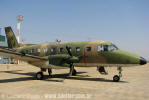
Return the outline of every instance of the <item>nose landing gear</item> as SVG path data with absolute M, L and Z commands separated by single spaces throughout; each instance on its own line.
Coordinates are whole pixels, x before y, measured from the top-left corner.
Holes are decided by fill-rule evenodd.
M 119 71 L 119 75 L 114 75 L 113 80 L 115 82 L 121 81 L 120 80 L 120 79 L 122 76 L 122 67 L 118 67 L 117 70 Z

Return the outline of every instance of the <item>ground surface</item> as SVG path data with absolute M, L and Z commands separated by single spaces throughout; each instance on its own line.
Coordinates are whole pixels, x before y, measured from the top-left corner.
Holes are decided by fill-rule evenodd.
M 35 80 L 34 76 L 37 71 L 39 71 L 39 69 L 35 67 L 34 67 L 27 64 L 23 65 L 0 65 L 0 100 L 50 100 L 48 99 L 55 100 L 62 100 L 62 98 L 66 99 L 67 100 L 149 100 L 149 64 L 144 66 L 140 66 L 128 68 L 123 68 L 123 76 L 120 82 L 112 82 L 113 75 L 118 74 L 118 71 L 114 68 L 107 68 L 108 72 L 109 70 L 109 75 L 105 76 L 104 75 L 100 75 L 96 70 L 96 68 L 76 68 L 78 72 L 78 75 L 74 77 L 68 77 L 67 74 L 69 70 L 68 69 L 58 70 L 53 70 L 53 74 L 54 74 L 52 78 L 49 78 L 47 73 L 45 73 L 46 75 L 44 80 Z

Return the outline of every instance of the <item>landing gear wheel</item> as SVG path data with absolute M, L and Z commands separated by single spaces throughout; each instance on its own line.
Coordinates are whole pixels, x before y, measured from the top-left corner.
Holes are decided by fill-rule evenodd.
M 38 72 L 36 75 L 36 79 L 38 80 L 42 80 L 43 78 L 43 72 Z
M 48 73 L 50 77 L 52 73 L 52 69 L 48 69 Z
M 77 73 L 75 69 L 74 69 L 72 73 L 72 76 L 76 76 L 76 72 Z
M 114 83 L 115 82 L 118 82 L 120 79 L 121 78 L 117 75 L 116 74 L 113 78 Z

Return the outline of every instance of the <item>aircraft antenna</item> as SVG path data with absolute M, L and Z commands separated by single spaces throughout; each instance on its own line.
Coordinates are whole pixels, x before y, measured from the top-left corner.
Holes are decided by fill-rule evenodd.
M 25 20 L 23 19 L 25 18 L 21 15 L 18 15 L 17 18 L 17 40 L 19 44 L 20 40 L 20 27 L 21 21 Z
M 62 41 L 57 39 L 56 38 L 56 43 L 60 43 Z

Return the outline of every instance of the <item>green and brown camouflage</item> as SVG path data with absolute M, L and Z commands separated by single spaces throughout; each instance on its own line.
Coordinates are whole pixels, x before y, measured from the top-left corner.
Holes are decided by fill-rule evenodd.
M 43 71 L 46 71 L 47 68 L 50 76 L 52 71 L 51 69 L 56 68 L 60 69 L 65 68 L 70 68 L 70 75 L 76 75 L 76 71 L 73 66 L 78 67 L 97 67 L 98 72 L 99 72 L 106 75 L 107 73 L 105 69 L 105 67 L 109 67 L 116 66 L 119 72 L 119 75 L 115 75 L 113 78 L 113 81 L 117 82 L 119 81 L 121 76 L 122 76 L 122 67 L 134 66 L 139 65 L 143 65 L 147 63 L 147 61 L 143 58 L 139 56 L 138 55 L 123 51 L 119 49 L 113 44 L 109 42 L 100 40 L 98 41 L 91 41 L 71 42 L 59 42 L 59 41 L 51 43 L 37 44 L 18 44 L 18 43 L 14 34 L 11 28 L 12 27 L 6 27 L 5 30 L 8 43 L 8 48 L 0 47 L 0 54 L 1 56 L 5 56 L 21 60 L 28 62 L 28 63 L 40 68 L 42 70 L 36 74 L 36 78 L 39 80 L 43 79 Z
M 18 47 L 18 43 L 13 31 L 12 32 L 12 28 L 10 27 L 5 27 L 5 31 L 7 39 L 8 47 L 11 48 L 17 48 Z
M 43 57 L 49 59 L 49 64 L 52 64 L 58 66 L 62 66 L 67 65 L 67 63 L 66 59 L 70 58 L 66 49 L 66 46 L 68 46 L 71 48 L 71 52 L 73 56 L 73 57 L 77 57 L 79 59 L 78 62 L 75 62 L 76 67 L 77 66 L 90 66 L 88 67 L 95 66 L 104 65 L 104 64 L 109 66 L 110 64 L 112 65 L 119 64 L 127 66 L 125 65 L 135 65 L 140 64 L 140 56 L 130 53 L 117 49 L 109 51 L 98 51 L 98 46 L 101 45 L 109 45 L 109 46 L 113 45 L 112 43 L 104 41 L 85 41 L 81 42 L 66 42 L 56 43 L 58 42 L 53 43 L 49 43 L 37 45 L 28 46 L 24 47 L 18 48 L 18 52 L 22 52 L 26 54 Z M 88 46 L 89 47 L 91 47 L 91 51 L 87 51 Z M 80 48 L 79 52 L 75 50 L 78 48 Z M 60 51 L 63 47 L 63 51 L 61 53 Z
M 7 39 L 8 47 L 11 48 L 15 48 L 20 47 L 27 46 L 36 45 L 34 44 L 26 44 L 18 43 L 18 42 L 13 31 L 11 27 L 5 27 L 5 31 Z
M 70 62 L 71 63 L 74 63 L 75 66 L 81 67 L 85 67 L 108 66 L 116 66 L 114 67 L 121 66 L 134 66 L 142 64 L 146 64 L 146 60 L 139 56 L 138 55 L 123 51 L 119 49 L 113 44 L 109 42 L 100 40 L 98 41 L 91 41 L 71 42 L 58 42 L 39 44 L 29 45 L 18 46 L 17 40 L 16 39 L 10 27 L 6 27 L 8 28 L 5 28 L 8 42 L 8 47 L 11 48 L 15 48 L 15 52 L 19 53 L 21 56 L 21 58 L 15 56 L 15 58 L 23 60 L 29 62 L 29 63 L 38 67 L 45 68 L 49 68 L 54 66 L 59 67 L 69 67 Z M 71 52 L 72 56 L 70 56 L 66 48 L 67 47 L 69 47 Z M 24 60 L 25 56 L 29 58 Z M 32 60 L 30 59 L 35 59 L 37 58 L 38 60 Z M 5 56 L 9 56 L 9 54 L 8 54 Z M 13 55 L 12 52 L 11 55 Z M 41 62 L 40 60 L 41 58 Z

